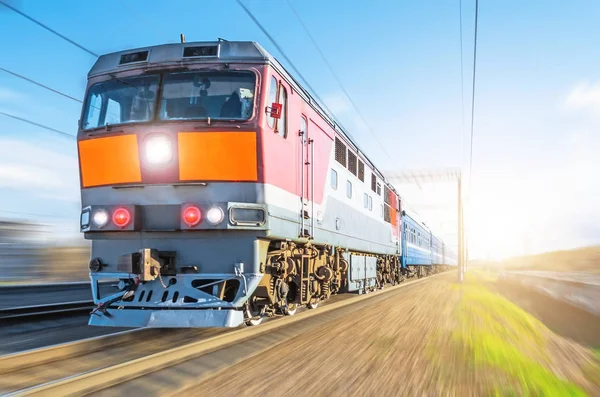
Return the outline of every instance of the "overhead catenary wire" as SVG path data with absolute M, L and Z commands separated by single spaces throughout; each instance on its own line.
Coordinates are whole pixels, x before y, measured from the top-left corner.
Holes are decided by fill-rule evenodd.
M 249 9 L 245 6 L 241 0 L 235 0 L 245 12 L 252 20 L 256 25 L 265 35 L 269 40 L 275 47 L 286 61 L 296 74 L 304 83 L 306 86 L 312 93 L 319 102 L 322 107 L 326 110 L 330 117 L 334 117 L 333 114 L 322 99 L 319 96 L 316 91 L 302 74 L 296 67 L 277 42 L 273 37 L 260 22 Z M 350 133 L 344 128 L 346 134 L 352 139 L 355 140 Z M 342 126 L 342 124 L 336 120 L 334 120 L 338 126 Z
M 461 96 L 461 128 L 460 132 L 461 142 L 461 167 L 465 166 L 464 165 L 464 120 L 464 115 L 465 111 L 464 106 L 464 73 L 463 50 L 463 32 L 462 9 L 462 0 L 459 0 L 459 20 L 460 42 L 460 56 Z
M 474 40 L 473 51 L 473 66 L 472 79 L 471 112 L 470 139 L 469 168 L 469 187 L 468 185 L 469 192 L 468 196 L 470 202 L 471 198 L 472 186 L 473 153 L 474 131 L 475 104 L 476 82 L 477 47 L 478 19 L 478 0 L 475 0 Z M 468 237 L 465 237 L 465 258 L 468 263 Z
M 288 5 L 292 10 L 299 22 L 305 32 L 323 60 L 329 70 L 337 82 L 345 96 L 346 96 L 352 106 L 366 127 L 369 132 L 375 139 L 383 151 L 393 163 L 394 161 L 392 156 L 388 152 L 375 133 L 348 92 L 338 75 L 334 70 L 332 66 L 318 44 L 316 40 L 310 32 L 299 14 L 292 4 L 290 0 L 287 0 Z
M 9 4 L 4 0 L 0 0 L 0 4 L 1 4 L 36 24 L 59 37 L 75 46 L 89 54 L 97 58 L 99 55 L 80 44 L 69 38 L 65 36 L 53 29 L 23 12 L 17 8 Z
M 0 70 L 19 78 L 20 78 L 36 85 L 57 94 L 77 102 L 79 103 L 83 103 L 81 100 L 57 90 L 36 81 L 17 73 L 11 71 L 4 68 L 0 67 Z
M 475 5 L 475 26 L 474 37 L 473 60 L 472 87 L 471 115 L 470 140 L 469 170 L 469 189 L 470 189 L 472 182 L 473 149 L 474 131 L 475 102 L 476 84 L 476 74 L 477 52 L 477 43 L 478 21 L 478 0 L 476 0 Z
M 63 136 L 67 137 L 71 139 L 75 139 L 77 138 L 73 135 L 63 131 L 46 126 L 30 120 L 20 117 L 7 113 L 0 111 L 0 114 L 17 120 L 25 122 L 44 129 L 51 131 Z

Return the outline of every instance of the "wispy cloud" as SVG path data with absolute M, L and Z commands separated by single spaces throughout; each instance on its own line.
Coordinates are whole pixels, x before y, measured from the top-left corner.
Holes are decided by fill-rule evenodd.
M 588 82 L 577 85 L 569 94 L 566 98 L 565 102 L 565 106 L 567 109 L 586 110 L 592 111 L 594 113 L 600 115 L 600 81 L 596 82 Z
M 75 156 L 57 152 L 49 148 L 42 148 L 28 142 L 11 139 L 0 139 L 0 187 L 24 190 L 31 190 L 33 194 L 50 196 L 56 199 L 62 199 L 66 201 L 73 201 L 78 199 L 78 175 L 77 160 Z
M 343 113 L 350 111 L 352 107 L 346 96 L 341 92 L 339 93 L 331 93 L 323 97 L 323 100 L 331 112 L 333 112 L 336 117 Z
M 18 101 L 26 99 L 26 95 L 18 91 L 8 88 L 4 87 L 0 87 L 0 101 L 5 102 L 9 102 Z
M 323 100 L 336 119 L 346 128 L 348 133 L 357 140 L 359 144 L 365 140 L 360 138 L 368 133 L 368 127 L 364 122 L 343 92 L 335 92 L 324 96 Z

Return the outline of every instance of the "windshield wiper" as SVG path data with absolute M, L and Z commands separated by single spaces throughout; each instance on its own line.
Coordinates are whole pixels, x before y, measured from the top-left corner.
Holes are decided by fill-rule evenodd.
M 205 119 L 199 119 L 207 121 L 208 126 L 210 126 L 212 121 L 217 122 L 238 123 L 240 122 L 240 120 L 232 119 L 215 119 L 213 120 L 209 117 Z M 203 128 L 207 127 L 205 126 L 207 125 L 197 125 L 199 126 L 195 126 L 194 129 Z M 240 128 L 241 128 L 239 124 L 235 127 Z

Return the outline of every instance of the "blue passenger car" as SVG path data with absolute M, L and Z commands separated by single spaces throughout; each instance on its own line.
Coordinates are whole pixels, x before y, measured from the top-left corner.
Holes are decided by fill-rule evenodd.
M 431 242 L 432 236 L 431 232 L 425 225 L 420 223 L 404 211 L 402 213 L 402 256 L 401 260 L 403 269 L 409 266 L 415 266 L 432 265 L 432 257 Z
M 401 240 L 402 252 L 400 260 L 402 267 L 402 273 L 410 277 L 415 274 L 419 277 L 437 272 L 439 267 L 445 265 L 457 265 L 456 255 L 448 249 L 440 237 L 434 235 L 430 229 L 423 223 L 418 221 L 415 216 L 408 215 L 406 211 L 402 211 L 402 229 Z

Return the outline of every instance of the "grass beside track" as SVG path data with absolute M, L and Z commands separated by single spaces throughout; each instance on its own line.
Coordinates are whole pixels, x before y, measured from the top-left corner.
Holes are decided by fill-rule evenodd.
M 489 370 L 502 372 L 512 380 L 509 385 L 503 384 L 493 385 L 493 394 L 499 396 L 511 395 L 558 396 L 586 396 L 586 392 L 579 386 L 558 376 L 548 365 L 548 331 L 544 325 L 528 313 L 501 296 L 492 292 L 478 282 L 475 276 L 469 275 L 463 285 L 458 287 L 462 295 L 456 310 L 458 324 L 452 335 L 456 348 L 462 351 L 466 359 L 472 361 L 476 371 L 485 371 Z

